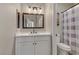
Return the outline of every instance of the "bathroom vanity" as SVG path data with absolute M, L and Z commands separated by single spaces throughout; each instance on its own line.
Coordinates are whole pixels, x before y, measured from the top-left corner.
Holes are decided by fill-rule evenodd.
M 16 34 L 15 45 L 15 54 L 18 55 L 50 55 L 51 53 L 51 34 L 49 33 L 42 33 L 32 34 L 22 33 L 18 33 Z
M 46 32 L 42 33 L 37 33 L 35 30 L 36 29 L 40 29 L 38 30 L 44 29 L 44 16 L 43 9 L 41 7 L 31 6 L 32 7 L 29 6 L 27 10 L 30 9 L 32 9 L 33 11 L 34 12 L 35 9 L 37 11 L 41 11 L 41 13 L 36 13 L 35 11 L 35 13 L 23 12 L 22 11 L 22 15 L 18 14 L 18 15 L 22 16 L 22 25 L 21 23 L 22 27 L 21 25 L 23 31 L 24 28 L 25 30 L 30 29 L 34 30 L 32 31 L 31 33 L 16 33 L 15 40 L 15 54 L 18 55 L 50 55 L 51 53 L 51 47 L 52 49 L 51 45 L 51 41 L 52 43 L 51 38 L 51 34 Z M 20 26 L 20 23 L 19 25 L 20 21 L 18 21 L 18 26 Z M 18 19 L 20 20 L 19 16 Z

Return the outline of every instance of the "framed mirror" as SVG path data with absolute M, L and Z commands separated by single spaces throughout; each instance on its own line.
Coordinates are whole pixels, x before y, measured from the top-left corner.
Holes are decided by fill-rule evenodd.
M 44 28 L 44 14 L 33 14 L 23 13 L 22 18 L 23 18 L 22 23 L 22 27 L 25 28 Z

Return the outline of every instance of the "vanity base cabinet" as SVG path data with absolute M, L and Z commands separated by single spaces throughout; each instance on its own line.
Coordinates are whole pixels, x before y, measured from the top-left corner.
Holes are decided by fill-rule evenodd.
M 50 55 L 51 53 L 50 47 L 50 43 L 47 41 L 40 41 L 35 43 L 37 43 L 35 46 L 35 54 L 38 55 Z
M 37 36 L 33 37 L 29 37 L 29 40 L 28 37 L 22 38 L 23 37 L 18 38 L 17 36 L 16 40 L 15 49 L 15 54 L 18 55 L 50 55 L 51 53 L 51 41 L 50 36 Z
M 20 38 L 16 38 L 15 50 L 15 54 L 18 55 L 34 55 L 34 47 L 33 43 L 34 43 L 32 39 L 31 41 L 31 37 L 18 37 Z

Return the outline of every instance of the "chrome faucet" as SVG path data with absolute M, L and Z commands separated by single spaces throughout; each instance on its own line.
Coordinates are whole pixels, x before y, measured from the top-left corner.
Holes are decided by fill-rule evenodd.
M 35 30 L 33 28 L 33 33 L 35 33 Z
M 37 33 L 34 28 L 31 33 L 33 33 L 31 34 Z

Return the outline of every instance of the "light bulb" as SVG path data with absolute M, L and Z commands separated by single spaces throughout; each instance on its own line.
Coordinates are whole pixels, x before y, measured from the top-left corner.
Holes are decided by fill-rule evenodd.
M 40 14 L 42 13 L 42 9 L 40 7 L 38 10 L 39 15 Z
M 34 11 L 35 15 L 37 12 L 37 10 L 35 8 Z
M 36 14 L 37 12 L 37 7 L 33 7 L 33 13 Z
M 31 13 L 31 7 L 29 7 L 28 10 L 29 13 Z

